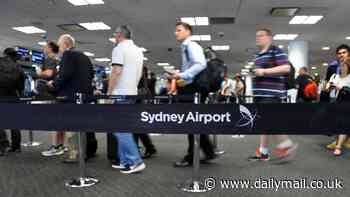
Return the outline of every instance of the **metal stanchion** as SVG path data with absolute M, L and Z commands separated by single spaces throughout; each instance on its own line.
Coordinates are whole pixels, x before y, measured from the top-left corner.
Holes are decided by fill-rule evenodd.
M 98 183 L 99 181 L 100 180 L 91 177 L 87 177 L 86 174 L 85 152 L 86 142 L 86 133 L 84 132 L 79 132 L 78 136 L 79 150 L 79 168 L 80 176 L 65 183 L 65 186 L 68 187 L 76 188 L 89 187 L 94 185 Z M 77 93 L 77 101 L 76 99 L 77 104 L 83 104 L 83 96 L 81 93 Z
M 212 135 L 213 137 L 213 145 L 214 151 L 216 155 L 222 155 L 226 152 L 225 151 L 219 148 L 218 141 L 218 136 L 216 135 Z M 208 104 L 215 104 L 215 95 L 212 91 L 210 94 L 209 92 L 208 99 Z M 226 103 L 228 103 L 227 100 L 229 101 L 230 98 L 228 96 L 226 99 Z
M 181 189 L 186 192 L 197 193 L 205 192 L 210 191 L 206 188 L 205 184 L 200 181 L 199 168 L 200 170 L 200 136 L 199 134 L 195 134 L 194 137 L 194 143 L 193 162 L 193 171 L 192 178 L 190 182 L 191 183 L 186 183 Z M 200 104 L 200 95 L 199 93 L 195 93 L 194 102 L 196 104 Z
M 31 130 L 29 130 L 28 142 L 24 143 L 22 143 L 22 146 L 27 147 L 36 147 L 41 145 L 43 143 L 35 141 L 34 142 L 34 138 L 33 131 Z M 30 104 L 31 104 L 31 102 L 27 103 Z
M 34 141 L 33 132 L 31 129 L 29 132 L 29 141 L 25 143 L 22 143 L 22 146 L 27 147 L 36 147 L 41 145 L 43 143 Z

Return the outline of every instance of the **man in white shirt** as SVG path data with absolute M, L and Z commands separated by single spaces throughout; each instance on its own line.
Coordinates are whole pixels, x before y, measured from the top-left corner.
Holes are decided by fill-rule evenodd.
M 130 28 L 124 25 L 117 28 L 116 29 L 114 34 L 117 44 L 112 53 L 112 68 L 108 88 L 108 95 L 123 95 L 128 96 L 137 95 L 137 86 L 141 78 L 143 65 L 143 54 L 140 48 L 135 45 L 131 38 L 132 37 Z M 132 133 L 122 133 L 116 132 L 114 134 L 118 141 L 118 152 L 120 163 L 119 165 L 112 165 L 113 168 L 120 169 L 120 173 L 129 174 L 139 172 L 145 169 L 146 166 L 141 158 L 138 148 L 134 140 Z M 122 104 L 133 104 L 135 101 L 128 99 L 119 100 L 121 99 L 115 101 L 115 103 Z

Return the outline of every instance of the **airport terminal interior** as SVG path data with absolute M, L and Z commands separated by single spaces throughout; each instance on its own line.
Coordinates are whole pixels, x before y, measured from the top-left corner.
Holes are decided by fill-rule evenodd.
M 257 132 L 253 122 L 260 117 L 250 111 L 250 106 L 256 103 L 266 106 L 282 105 L 326 106 L 346 104 L 350 97 L 350 29 L 348 18 L 350 0 L 90 0 L 0 0 L 0 118 L 12 121 L 0 121 L 0 197 L 110 197 L 115 196 L 130 197 L 221 196 L 264 197 L 315 197 L 348 197 L 350 192 L 350 139 L 347 135 L 348 106 L 320 124 L 326 125 L 328 120 L 331 129 L 309 132 L 304 130 L 285 132 L 291 135 L 263 135 L 265 131 Z M 182 102 L 200 104 L 223 104 L 231 107 L 206 107 L 205 125 L 200 118 L 193 124 L 177 120 L 174 114 L 150 120 L 141 114 L 141 120 L 129 120 L 137 116 L 125 114 L 126 108 L 108 118 L 105 127 L 102 118 L 108 116 L 100 111 L 111 109 L 117 112 L 118 104 L 138 106 L 151 111 L 153 105 L 162 105 L 165 113 L 175 109 L 184 112 L 183 107 L 166 109 L 175 102 L 180 106 Z M 73 125 L 87 124 L 86 128 L 94 124 L 83 118 L 86 114 L 72 110 L 72 114 L 81 114 L 82 117 L 62 116 L 70 112 L 52 112 L 48 105 L 80 105 L 82 101 L 110 107 L 100 109 L 96 122 L 103 128 L 124 128 L 116 131 L 89 128 L 87 132 L 72 132 Z M 313 110 L 300 111 L 300 117 L 292 117 L 282 107 L 278 116 L 270 117 L 270 124 L 291 120 L 291 124 L 282 125 L 284 132 L 291 128 L 308 128 L 307 125 L 292 125 L 302 117 L 313 119 L 306 116 Z M 33 114 L 28 111 L 9 112 L 9 106 L 21 104 L 40 106 L 44 113 Z M 240 106 L 239 113 L 246 122 L 238 121 L 233 132 L 226 132 L 225 128 L 232 126 L 230 117 L 232 106 Z M 19 125 L 37 125 L 38 129 L 20 128 L 7 128 L 15 122 Z M 200 94 L 201 98 L 191 98 L 190 102 L 180 96 Z M 136 134 L 127 128 L 147 128 L 147 132 L 140 130 Z M 221 119 L 215 120 L 217 111 L 225 113 Z M 261 128 L 275 128 L 274 125 L 260 124 Z M 334 126 L 332 117 L 344 123 Z M 188 125 L 187 131 L 180 132 L 178 128 L 185 128 L 180 124 Z M 253 129 L 256 136 L 246 131 L 243 127 Z M 167 132 L 168 127 L 182 134 Z M 34 120 L 36 124 L 30 124 L 27 120 Z M 152 129 L 153 124 L 162 130 Z M 111 125 L 115 116 L 115 123 L 120 125 Z M 204 131 L 206 127 L 214 131 Z M 50 113 L 46 120 L 45 113 Z

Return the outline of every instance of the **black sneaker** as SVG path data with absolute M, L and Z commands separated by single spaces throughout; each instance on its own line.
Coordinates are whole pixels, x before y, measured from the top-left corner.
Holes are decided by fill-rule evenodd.
M 193 165 L 193 163 L 188 161 L 187 159 L 183 159 L 183 160 L 175 162 L 174 165 L 174 167 L 179 167 L 177 168 L 185 167 L 189 167 Z
M 154 149 L 152 150 L 146 150 L 146 151 L 142 157 L 144 159 L 148 159 L 156 155 L 157 153 L 158 152 Z
M 124 174 L 129 174 L 138 173 L 144 170 L 146 167 L 145 163 L 142 162 L 142 163 L 132 166 L 125 166 L 125 168 L 121 169 L 120 172 Z
M 269 154 L 262 154 L 258 148 L 256 151 L 256 155 L 252 156 L 247 159 L 250 161 L 269 161 L 270 159 Z
M 8 152 L 13 153 L 20 153 L 21 152 L 21 148 L 11 147 L 12 148 L 8 149 Z

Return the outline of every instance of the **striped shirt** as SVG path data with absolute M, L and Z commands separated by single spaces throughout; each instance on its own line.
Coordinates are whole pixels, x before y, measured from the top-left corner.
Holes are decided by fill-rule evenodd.
M 255 77 L 253 84 L 253 95 L 260 97 L 287 97 L 287 83 L 288 75 L 281 75 L 279 76 L 271 76 Z M 272 45 L 267 51 L 263 53 L 259 52 L 255 54 L 255 64 L 256 68 L 266 69 L 288 64 L 289 64 L 288 58 L 286 53 L 281 49 L 277 47 Z

